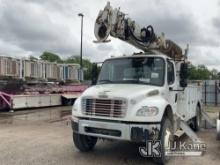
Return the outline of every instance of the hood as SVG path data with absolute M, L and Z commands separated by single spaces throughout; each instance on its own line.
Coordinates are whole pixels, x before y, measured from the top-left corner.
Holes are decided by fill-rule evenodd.
M 147 96 L 149 93 L 157 91 L 160 93 L 160 89 L 163 87 L 149 86 L 151 85 L 133 84 L 102 84 L 100 85 L 92 86 L 85 91 L 83 92 L 82 97 L 86 97 L 105 98 L 116 98 L 135 99 L 139 99 L 140 96 L 140 99 Z

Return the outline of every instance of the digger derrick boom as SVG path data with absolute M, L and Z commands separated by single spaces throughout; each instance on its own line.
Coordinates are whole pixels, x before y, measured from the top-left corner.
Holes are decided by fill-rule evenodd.
M 113 37 L 117 38 L 134 46 L 146 52 L 153 53 L 162 53 L 174 59 L 175 60 L 181 60 L 185 58 L 185 55 L 183 55 L 182 50 L 177 44 L 170 40 L 166 39 L 164 33 L 163 33 L 159 36 L 155 33 L 153 27 L 150 25 L 146 27 L 140 28 L 138 24 L 133 20 L 132 20 L 117 8 L 113 9 L 110 4 L 110 2 L 108 2 L 103 11 L 101 9 L 96 20 L 94 33 L 97 40 L 96 42 L 101 43 L 109 41 L 108 39 L 109 35 Z

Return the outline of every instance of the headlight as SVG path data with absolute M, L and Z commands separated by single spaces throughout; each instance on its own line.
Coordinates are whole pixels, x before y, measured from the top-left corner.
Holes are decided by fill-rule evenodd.
M 144 106 L 142 107 L 137 111 L 136 116 L 156 116 L 157 115 L 159 111 L 157 107 L 152 107 Z
M 73 106 L 72 111 L 77 111 L 77 110 L 76 106 Z
M 79 99 L 76 99 L 73 105 L 72 110 L 73 111 L 77 111 L 79 102 Z

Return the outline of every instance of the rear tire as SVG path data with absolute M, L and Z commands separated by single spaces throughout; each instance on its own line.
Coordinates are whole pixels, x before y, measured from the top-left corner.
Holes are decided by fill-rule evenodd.
M 194 120 L 193 125 L 194 125 L 193 129 L 196 133 L 197 132 L 200 130 L 201 124 L 202 115 L 201 112 L 201 107 L 200 109 L 199 105 L 197 105 L 196 110 L 196 117 L 192 120 Z
M 170 157 L 168 156 L 166 156 L 165 152 L 173 146 L 174 136 L 173 130 L 173 126 L 170 120 L 166 117 L 165 117 L 162 122 L 161 124 L 161 128 L 159 136 L 159 140 L 161 141 L 161 146 L 160 150 L 161 154 L 161 157 L 154 157 L 154 161 L 159 164 L 166 164 L 170 159 Z
M 73 141 L 76 147 L 76 148 L 82 152 L 87 152 L 92 150 L 95 146 L 97 142 L 97 138 L 95 137 L 83 135 L 73 132 Z

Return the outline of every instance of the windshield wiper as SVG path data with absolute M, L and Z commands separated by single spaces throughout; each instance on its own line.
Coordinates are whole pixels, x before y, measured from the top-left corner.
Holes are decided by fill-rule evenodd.
M 137 79 L 130 80 L 132 79 L 128 80 L 123 80 L 119 82 L 128 83 L 138 83 L 140 81 Z
M 142 81 L 139 79 L 135 79 L 131 80 L 126 80 L 118 81 L 122 83 L 126 83 L 139 84 L 150 84 L 147 82 Z
M 150 84 L 145 82 L 138 80 L 140 79 L 126 80 L 116 81 L 112 81 L 108 79 L 101 79 L 103 80 L 99 80 L 98 83 L 102 84 L 109 83 L 121 83 L 126 84 L 130 83 L 135 84 Z
M 104 80 L 100 80 L 97 82 L 102 83 L 113 83 L 113 81 L 106 79 L 102 79 Z

